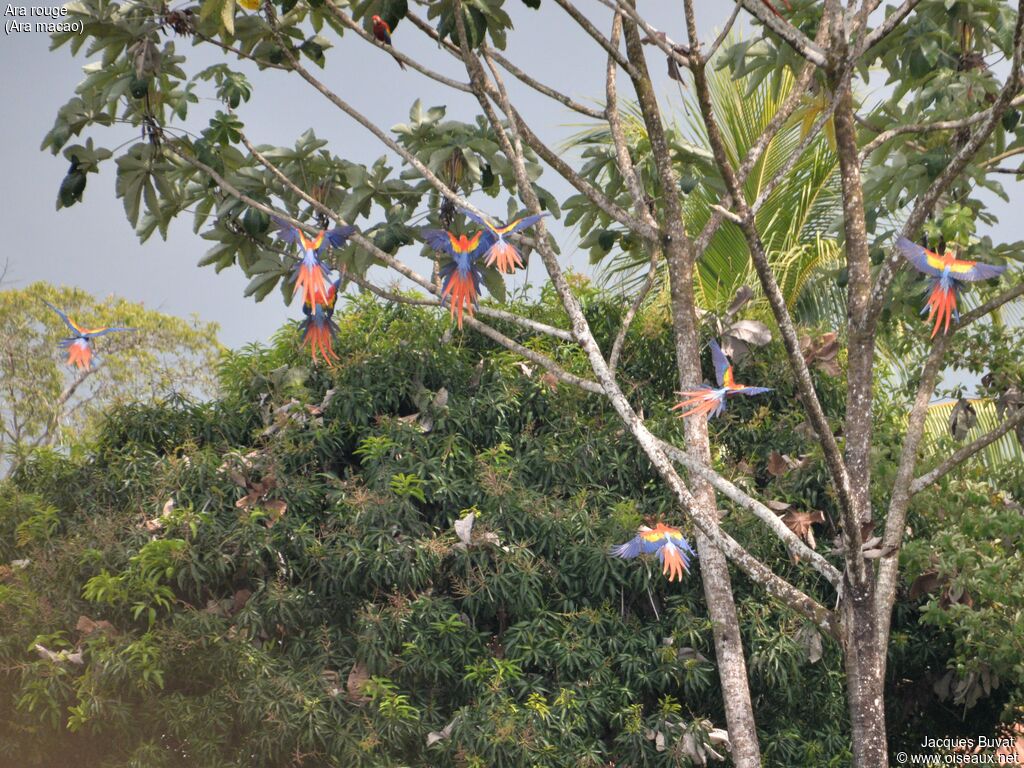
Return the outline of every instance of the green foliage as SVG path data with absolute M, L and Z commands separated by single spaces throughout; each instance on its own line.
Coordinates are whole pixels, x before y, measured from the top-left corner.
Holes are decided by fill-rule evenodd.
M 5 384 L 0 391 L 0 468 L 7 468 L 34 447 L 64 445 L 69 434 L 87 432 L 107 406 L 182 392 L 196 397 L 212 394 L 215 368 L 219 353 L 215 325 L 171 317 L 120 299 L 96 300 L 81 291 L 37 283 L 20 290 L 0 290 L 0 379 Z M 43 303 L 44 300 L 62 309 L 84 327 L 125 326 L 137 328 L 136 332 L 106 335 L 96 342 L 97 355 L 91 370 L 83 372 L 65 366 L 65 353 L 56 346 L 69 333 L 61 318 Z
M 553 386 L 478 335 L 444 341 L 445 322 L 425 310 L 378 305 L 363 298 L 336 315 L 342 329 L 336 368 L 310 370 L 290 327 L 271 346 L 228 354 L 220 370 L 224 395 L 216 402 L 118 406 L 101 425 L 89 449 L 67 457 L 43 453 L 22 465 L 0 495 L 0 562 L 29 561 L 0 573 L 0 754 L 28 765 L 59 764 L 73 754 L 84 764 L 229 766 L 280 765 L 299 752 L 327 765 L 536 766 L 593 765 L 682 766 L 686 733 L 706 743 L 711 725 L 724 722 L 698 565 L 682 585 L 667 584 L 654 561 L 617 561 L 605 553 L 646 518 L 677 520 L 671 499 L 643 460 L 619 438 L 619 424 L 598 400 L 571 388 Z M 736 590 L 766 765 L 843 765 L 849 760 L 839 651 L 828 638 L 741 581 Z M 815 505 L 836 519 L 819 456 L 779 478 L 766 471 L 773 450 L 801 456 L 809 449 L 779 355 L 765 353 L 745 360 L 741 374 L 777 382 L 769 404 L 738 402 L 713 426 L 719 469 L 768 497 Z M 931 606 L 922 626 L 912 611 L 916 599 L 897 608 L 894 687 L 926 643 L 933 673 L 971 674 L 975 632 L 1011 628 L 996 603 L 982 617 Z M 657 432 L 670 435 L 682 427 L 668 411 L 672 396 L 671 357 L 671 334 L 655 310 L 637 320 L 647 331 L 621 363 Z M 1020 693 L 1009 638 L 983 658 L 1002 686 L 949 728 L 980 734 Z M 733 511 L 725 526 L 780 573 L 815 595 L 821 586 L 748 516 Z M 819 387 L 829 414 L 842 412 L 842 381 L 820 373 Z M 1019 536 L 1007 512 L 1001 530 L 972 531 L 966 520 L 946 521 L 964 537 Z M 588 312 L 596 318 L 613 306 L 607 297 L 582 285 Z M 916 716 L 890 715 L 896 733 L 912 733 Z M 1007 550 L 989 546 L 984 568 L 998 568 Z M 464 540 L 452 523 L 473 512 L 475 525 Z M 544 303 L 519 309 L 540 319 L 559 310 Z M 918 699 L 918 713 L 946 707 L 933 695 Z M 547 353 L 575 363 L 553 340 L 543 340 Z M 916 574 L 924 549 L 909 549 L 908 561 Z M 827 522 L 818 539 L 827 554 L 833 523 Z M 969 551 L 938 536 L 938 551 Z M 971 582 L 977 602 L 997 599 Z M 956 571 L 980 582 L 991 570 Z M 894 423 L 878 425 L 883 438 L 896 435 Z M 970 505 L 987 504 L 972 483 Z

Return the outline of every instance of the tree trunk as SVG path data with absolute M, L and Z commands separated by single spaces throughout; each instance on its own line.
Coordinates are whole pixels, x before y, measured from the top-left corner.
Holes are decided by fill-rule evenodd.
M 845 655 L 846 687 L 850 718 L 854 768 L 888 768 L 888 757 L 884 701 L 884 662 L 885 646 L 878 644 L 874 624 L 873 596 L 870 589 L 855 592 L 848 583 L 846 588 L 852 592 L 844 602 L 843 635 Z
M 712 623 L 715 650 L 728 730 L 732 751 L 732 761 L 737 768 L 759 768 L 761 761 L 738 619 L 725 556 L 702 534 L 698 534 L 696 541 L 708 610 Z
M 651 146 L 663 194 L 663 249 L 669 274 L 673 324 L 679 380 L 682 388 L 691 388 L 702 380 L 693 283 L 695 254 L 685 229 L 677 182 L 657 100 L 647 67 L 638 30 L 632 22 L 624 25 L 627 54 L 638 75 L 633 82 Z M 697 543 L 705 594 L 712 623 L 716 657 L 734 763 L 738 768 L 757 768 L 762 765 L 735 603 L 725 556 L 700 534 Z M 706 422 L 699 419 L 686 419 L 687 452 L 710 466 L 710 450 Z M 689 480 L 695 500 L 706 513 L 718 518 L 714 489 L 706 481 L 691 474 Z

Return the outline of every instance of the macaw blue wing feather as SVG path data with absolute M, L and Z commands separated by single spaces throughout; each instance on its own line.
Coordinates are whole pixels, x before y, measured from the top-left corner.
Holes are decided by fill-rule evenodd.
M 290 223 L 276 216 L 271 219 L 278 229 L 276 236 L 283 242 L 287 244 L 297 244 L 300 240 L 300 231 Z
M 725 380 L 726 374 L 730 367 L 729 361 L 716 341 L 713 339 L 709 341 L 709 346 L 711 350 L 718 386 L 725 386 Z
M 339 226 L 327 231 L 325 237 L 325 242 L 334 248 L 339 248 L 343 247 L 351 236 L 356 230 L 354 226 L 348 225 L 343 226 Z
M 72 321 L 70 319 L 67 314 L 50 303 L 43 300 L 44 304 L 58 314 L 65 324 L 77 338 L 81 333 L 81 329 Z
M 730 394 L 741 394 L 749 396 L 771 392 L 773 388 L 759 387 L 743 387 L 739 389 L 732 390 Z
M 546 212 L 541 213 L 528 216 L 510 222 L 504 227 L 496 229 L 497 234 L 503 235 L 521 231 L 534 225 L 542 218 L 550 214 Z

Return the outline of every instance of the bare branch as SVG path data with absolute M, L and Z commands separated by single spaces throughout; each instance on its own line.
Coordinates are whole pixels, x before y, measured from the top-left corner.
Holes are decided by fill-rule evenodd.
M 613 57 L 609 56 L 606 69 L 606 99 L 605 114 L 615 150 L 616 164 L 632 196 L 636 214 L 655 230 L 659 228 L 648 207 L 645 193 L 629 152 L 618 109 L 617 88 L 617 67 Z M 634 319 L 656 282 L 658 264 L 662 255 L 662 249 L 658 240 L 650 239 L 647 246 L 649 253 L 648 271 L 643 285 L 627 311 L 612 346 L 609 358 L 609 368 L 614 373 L 617 367 L 628 332 Z M 620 12 L 615 12 L 610 39 L 614 46 L 618 47 L 622 29 L 622 16 Z
M 458 91 L 469 93 L 471 90 L 468 84 L 451 79 L 426 67 L 395 47 L 384 45 L 355 21 L 331 0 L 324 0 L 324 5 L 341 24 L 357 34 L 370 44 L 382 50 L 433 80 Z
M 806 561 L 836 588 L 840 588 L 842 581 L 842 574 L 821 555 L 806 544 L 787 526 L 777 514 L 760 502 L 747 494 L 713 470 L 694 459 L 684 451 L 665 441 L 659 440 L 658 445 L 668 458 L 681 464 L 691 472 L 708 481 L 722 495 L 753 514 L 767 526 L 783 543 L 791 556 Z
M 618 65 L 633 78 L 637 77 L 637 72 L 617 47 L 613 46 L 609 40 L 603 36 L 597 28 L 568 0 L 554 0 L 558 5 L 562 7 L 571 18 L 614 58 Z
M 963 119 L 910 124 L 895 127 L 881 132 L 860 150 L 859 159 L 862 164 L 870 154 L 887 142 L 901 135 L 913 133 L 925 133 L 938 131 L 957 130 L 974 125 L 989 118 L 993 108 L 977 112 Z M 1024 103 L 1024 96 L 1017 96 L 1011 100 L 1010 107 L 1017 107 Z
M 867 35 L 862 48 L 862 52 L 865 52 L 889 35 L 918 4 L 922 0 L 905 0 L 894 12 L 887 17 L 881 25 Z M 875 6 L 869 10 L 877 8 L 878 2 Z
M 709 62 L 714 56 L 727 38 L 737 18 L 742 7 L 740 3 L 736 3 L 732 11 L 723 28 L 704 56 L 704 63 Z
M 498 52 L 486 45 L 481 45 L 481 50 L 489 57 L 495 61 L 503 68 L 519 80 L 528 86 L 571 109 L 576 112 L 593 119 L 601 119 L 605 115 L 602 111 L 579 103 L 557 90 L 541 83 L 527 74 Z
M 798 29 L 773 13 L 761 0 L 735 0 L 749 13 L 754 16 L 765 26 L 780 37 L 795 51 L 809 62 L 819 67 L 825 67 L 828 63 L 825 51 L 815 42 L 809 39 Z
M 882 545 L 883 554 L 879 561 L 875 594 L 876 639 L 881 643 L 888 638 L 891 616 L 891 611 L 898 579 L 899 559 L 899 548 L 905 534 L 906 516 L 911 496 L 909 491 L 923 434 L 928 407 L 937 377 L 942 367 L 942 361 L 949 339 L 946 334 L 935 339 L 922 372 L 914 403 L 911 409 L 889 505 Z
M 962 328 L 979 319 L 984 316 L 989 314 L 1009 302 L 1019 297 L 1024 296 L 1024 282 L 1021 282 L 979 306 L 961 316 L 957 327 Z
M 1024 408 L 1019 408 L 1000 425 L 957 451 L 935 468 L 914 480 L 911 484 L 909 489 L 910 495 L 915 495 L 934 483 L 967 460 L 1020 425 L 1024 423 Z

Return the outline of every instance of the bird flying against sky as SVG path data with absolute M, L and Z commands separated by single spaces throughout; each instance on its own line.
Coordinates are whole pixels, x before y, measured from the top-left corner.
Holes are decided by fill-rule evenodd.
M 391 26 L 383 19 L 378 15 L 374 15 L 371 20 L 372 22 L 373 33 L 376 39 L 390 47 L 393 47 L 391 36 Z M 398 57 L 392 54 L 401 69 L 405 70 L 406 66 Z
M 435 250 L 450 257 L 451 261 L 441 267 L 440 274 L 443 279 L 442 290 L 442 306 L 449 301 L 451 317 L 457 317 L 458 327 L 462 327 L 464 309 L 472 316 L 478 303 L 481 286 L 482 274 L 476 262 L 482 255 L 488 251 L 494 240 L 490 232 L 481 230 L 470 236 L 464 234 L 457 236 L 445 230 L 433 229 L 424 229 L 421 233 L 428 245 Z
M 65 324 L 72 331 L 72 336 L 59 342 L 59 346 L 68 351 L 67 364 L 75 366 L 82 370 L 86 370 L 90 368 L 93 356 L 92 339 L 114 332 L 128 332 L 133 331 L 137 329 L 124 327 L 104 327 L 93 329 L 83 328 L 70 319 L 62 310 L 44 301 L 47 306 L 59 315 Z
M 735 382 L 732 365 L 716 341 L 712 339 L 709 343 L 715 368 L 718 389 L 702 383 L 696 390 L 679 392 L 686 398 L 671 409 L 690 409 L 678 415 L 682 418 L 693 415 L 705 415 L 709 418 L 720 415 L 725 409 L 727 396 L 742 394 L 747 396 L 770 392 L 770 388 L 746 386 Z
M 662 573 L 667 575 L 669 581 L 681 580 L 684 572 L 689 572 L 690 556 L 697 556 L 679 529 L 659 523 L 653 528 L 641 526 L 633 539 L 624 544 L 613 546 L 610 550 L 611 555 L 625 559 L 631 559 L 643 554 L 657 554 L 662 564 Z
M 933 278 L 931 291 L 922 312 L 928 311 L 928 322 L 934 321 L 932 339 L 938 332 L 940 325 L 944 325 L 944 333 L 948 333 L 952 318 L 959 320 L 957 301 L 963 282 L 974 282 L 998 277 L 1006 270 L 1006 266 L 997 266 L 957 259 L 951 251 L 941 256 L 901 236 L 896 245 L 903 256 L 920 272 Z
M 487 221 L 469 210 L 463 209 L 463 213 L 471 220 L 487 228 L 493 239 L 493 243 L 486 252 L 486 266 L 495 265 L 500 272 L 510 274 L 517 268 L 523 267 L 519 252 L 512 243 L 507 240 L 507 236 L 532 226 L 548 213 L 543 213 L 520 218 L 508 223 L 502 227 L 496 228 Z
M 329 270 L 321 261 L 322 252 L 328 247 L 341 248 L 356 229 L 351 226 L 339 226 L 329 230 L 322 230 L 316 235 L 310 237 L 284 220 L 275 217 L 274 221 L 279 230 L 277 235 L 284 243 L 291 244 L 298 243 L 304 252 L 302 259 L 294 266 L 295 281 L 293 297 L 301 296 L 303 303 L 314 307 L 324 305 L 328 302 L 330 283 L 328 279 Z

